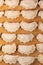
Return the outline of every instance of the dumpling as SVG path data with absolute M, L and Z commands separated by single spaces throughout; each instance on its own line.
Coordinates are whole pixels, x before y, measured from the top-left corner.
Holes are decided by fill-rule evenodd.
M 3 59 L 3 55 L 0 55 L 0 63 Z
M 14 7 L 13 8 L 17 6 L 18 6 L 19 2 L 19 0 L 5 0 L 5 4 L 10 7 Z
M 28 55 L 34 52 L 35 50 L 35 45 L 31 45 L 27 46 L 28 45 L 24 46 L 26 45 L 19 45 L 18 48 L 18 52 L 20 52 L 22 54 L 27 54 Z
M 38 4 L 39 4 L 40 8 L 43 8 L 43 0 L 40 0 Z
M 38 0 L 22 0 L 20 4 L 20 6 L 24 7 L 22 8 L 29 9 L 36 8 L 37 4 L 38 4 Z
M 3 56 L 3 60 L 5 63 L 14 64 L 18 61 L 17 60 L 18 56 L 16 55 L 5 55 Z
M 37 37 L 36 37 L 39 42 L 43 42 L 43 34 L 38 34 Z
M 32 40 L 34 37 L 34 35 L 32 34 L 19 34 L 18 33 L 17 38 L 20 42 L 26 43 L 27 42 L 32 41 Z
M 29 19 L 34 19 L 37 15 L 38 10 L 28 10 L 30 11 L 26 10 L 22 10 L 21 13 L 24 18 Z
M 11 42 L 15 40 L 16 39 L 16 35 L 15 34 L 11 34 L 4 33 L 3 32 L 1 36 L 3 40 L 7 42 Z
M 5 11 L 5 16 L 8 18 L 13 18 L 11 19 L 19 17 L 20 13 L 19 11 L 15 11 L 11 10 L 12 11 Z
M 16 44 L 10 44 L 2 46 L 2 50 L 5 54 L 6 53 L 10 54 L 15 52 L 16 50 Z
M 20 24 L 21 28 L 27 31 L 30 31 L 31 32 L 36 29 L 37 25 L 37 23 L 35 22 L 29 23 L 25 22 L 21 22 Z
M 39 54 L 37 58 L 40 63 L 43 64 L 43 55 L 41 54 Z
M 36 49 L 37 47 L 38 52 L 43 53 L 43 44 L 41 42 L 40 44 L 36 44 Z
M 4 14 L 4 12 L 0 11 L 0 16 L 1 18 Z
M 18 30 L 20 26 L 19 23 L 13 23 L 5 22 L 3 25 L 5 29 L 9 32 L 14 32 Z
M 29 65 L 33 63 L 35 59 L 35 57 L 25 56 L 19 56 L 18 59 L 19 64 L 24 65 Z
M 2 25 L 4 24 L 0 23 L 0 27 L 2 27 Z
M 38 16 L 42 17 L 40 18 L 43 19 L 43 11 L 39 11 Z
M 4 4 L 4 0 L 0 0 L 0 7 Z
M 43 31 L 43 23 L 41 22 L 40 21 L 38 26 L 39 30 Z

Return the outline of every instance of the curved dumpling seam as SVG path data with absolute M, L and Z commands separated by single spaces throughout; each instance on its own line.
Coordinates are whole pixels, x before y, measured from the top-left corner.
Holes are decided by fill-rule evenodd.
M 35 57 L 26 56 L 28 57 L 24 56 L 19 56 L 18 59 L 19 64 L 24 65 L 29 65 L 33 63 L 35 59 Z
M 16 44 L 12 43 L 13 44 L 10 44 L 2 46 L 2 50 L 5 54 L 6 53 L 10 54 L 15 52 L 16 50 Z
M 27 31 L 33 32 L 31 31 L 35 30 L 38 25 L 36 22 L 29 23 L 25 22 L 21 22 L 20 24 L 21 28 Z
M 43 42 L 43 34 L 39 33 L 41 34 L 36 35 L 38 36 L 36 37 L 39 42 Z
M 19 11 L 15 11 L 11 10 L 12 11 L 5 11 L 5 16 L 8 18 L 13 18 L 11 19 L 19 17 L 20 13 Z
M 43 8 L 43 0 L 40 0 L 38 4 L 39 4 L 40 8 Z
M 38 29 L 42 31 L 43 31 L 43 23 L 41 22 L 39 22 Z
M 43 19 L 43 11 L 39 11 L 38 16 L 42 17 L 40 18 Z
M 29 19 L 34 19 L 37 15 L 38 10 L 33 10 L 35 11 L 31 10 L 33 11 L 29 10 L 29 11 L 24 10 L 26 11 L 22 10 L 21 13 L 24 18 Z
M 19 0 L 5 0 L 5 4 L 10 7 L 14 7 L 13 8 L 17 6 L 18 6 L 19 2 Z
M 2 37 L 3 40 L 7 42 L 11 42 L 15 40 L 16 38 L 16 34 L 12 34 L 2 33 L 1 37 Z
M 37 4 L 38 4 L 38 0 L 23 0 L 22 2 L 21 0 L 20 6 L 21 6 L 26 9 L 32 9 L 36 8 Z
M 17 60 L 18 56 L 16 55 L 9 55 L 7 54 L 3 56 L 3 60 L 5 63 L 14 64 L 18 61 Z M 9 61 L 9 59 L 10 59 L 10 60 Z
M 19 45 L 18 48 L 18 52 L 22 53 L 20 54 L 24 54 L 28 55 L 34 52 L 35 50 L 35 45 L 31 45 L 27 46 L 28 45 L 24 46 L 26 45 Z
M 41 44 L 36 44 L 36 49 L 37 47 L 38 52 L 43 53 L 43 43 L 39 43 Z
M 24 43 L 29 42 L 33 40 L 34 36 L 33 34 L 19 34 L 18 33 L 17 38 L 19 41 Z
M 38 61 L 42 64 L 43 64 L 43 55 L 41 54 L 39 54 L 37 58 Z
M 4 28 L 9 32 L 16 32 L 19 28 L 20 27 L 19 23 L 11 23 L 5 22 L 3 25 Z

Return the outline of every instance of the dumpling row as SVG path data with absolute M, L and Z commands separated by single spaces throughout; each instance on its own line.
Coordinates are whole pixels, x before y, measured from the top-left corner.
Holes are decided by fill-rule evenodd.
M 34 45 L 19 45 L 18 48 L 18 52 L 22 54 L 30 55 L 30 54 L 35 52 L 36 48 L 39 53 L 43 53 L 43 43 L 38 43 L 40 44 L 36 44 L 36 46 Z
M 36 29 L 38 24 L 36 22 L 28 23 L 23 21 L 20 23 L 10 23 L 8 22 L 0 23 L 0 27 L 4 27 L 8 32 L 17 32 L 15 31 L 19 30 L 20 27 L 25 30 L 28 31 L 32 31 Z
M 0 23 L 0 29 L 2 27 L 6 28 L 4 29 L 7 30 L 7 31 L 12 33 L 13 32 L 17 32 L 15 31 L 19 30 L 19 28 L 23 29 L 23 30 L 32 32 L 33 31 L 38 27 L 39 30 L 43 31 L 43 23 L 41 22 L 38 23 L 38 24 L 35 22 L 28 23 L 23 21 L 20 23 L 12 23 L 8 22 Z
M 29 19 L 34 19 L 37 15 L 38 14 L 39 18 L 40 16 L 42 20 L 43 18 L 43 11 L 39 11 L 39 14 L 38 11 L 39 10 L 23 10 L 20 12 L 21 11 L 17 11 L 11 10 L 12 11 L 8 10 L 10 11 L 4 11 L 6 12 L 0 11 L 0 17 L 4 16 L 3 15 L 7 17 L 8 18 L 13 18 L 11 19 L 19 17 L 21 14 L 24 18 Z
M 22 0 L 19 5 L 19 2 L 19 0 L 7 0 L 3 1 L 5 0 L 0 0 L 0 5 L 1 7 L 4 3 L 5 4 L 10 7 L 14 7 L 13 8 L 17 6 L 19 6 L 17 5 L 21 6 L 26 9 L 33 9 L 37 7 L 38 4 L 42 9 L 43 7 L 43 0 L 40 0 L 38 3 L 38 0 Z
M 0 45 L 0 49 L 1 47 L 2 49 L 1 48 L 2 52 L 9 54 L 15 53 L 17 51 L 22 54 L 30 55 L 30 54 L 35 52 L 36 48 L 39 53 L 43 53 L 43 43 L 36 44 L 36 47 L 34 44 L 30 45 L 18 45 L 17 47 L 15 43 L 11 43 L 13 44 L 8 44 L 1 46 L 3 45 Z M 18 48 L 18 49 L 17 50 L 17 48 Z
M 4 55 L 0 55 L 0 63 L 3 59 L 4 62 L 10 64 L 14 64 L 18 61 L 20 65 L 28 65 L 32 64 L 35 60 L 35 57 L 27 56 L 28 57 L 24 56 L 13 55 L 9 55 L 8 54 Z M 9 61 L 9 59 L 10 59 L 10 60 Z
M 5 4 L 10 7 L 14 7 L 13 8 L 17 6 L 18 6 L 19 2 L 19 0 L 7 0 L 3 1 L 5 0 L 0 0 L 0 6 L 4 5 Z
M 14 34 L 12 34 L 8 33 L 10 34 L 6 33 L 2 33 L 1 38 L 6 42 L 11 42 L 15 40 L 16 39 L 20 41 L 25 43 L 33 40 L 34 36 L 32 33 L 28 34 L 16 34 L 18 35 Z
M 36 17 L 38 10 L 31 10 L 33 11 L 29 10 L 26 11 L 24 10 L 20 12 L 20 11 L 8 10 L 10 11 L 4 11 L 6 12 L 0 11 L 0 17 L 5 16 L 8 18 L 13 18 L 11 19 L 19 17 L 22 13 L 22 15 L 23 17 L 29 19 L 34 19 L 32 18 Z
M 16 40 L 17 40 L 24 43 L 29 42 L 33 40 L 35 38 L 40 42 L 43 42 L 43 34 L 40 33 L 35 37 L 35 35 L 31 33 L 27 34 L 16 34 L 18 35 L 11 33 L 2 33 L 1 35 L 0 33 L 0 38 L 1 38 L 6 42 L 12 42 Z
M 43 9 L 43 0 L 40 0 L 38 3 L 38 0 L 22 0 L 20 4 L 20 6 L 21 6 L 26 9 L 33 9 L 37 7 L 37 5 L 39 5 L 41 9 L 42 7 Z
M 4 11 L 6 12 L 0 11 L 0 17 L 5 16 L 8 18 L 13 18 L 11 19 L 19 17 L 20 13 L 19 11 L 9 10 L 11 11 Z
M 39 16 L 42 20 L 43 18 L 43 10 L 38 12 L 38 10 L 22 10 L 21 13 L 24 18 L 29 19 L 33 19 L 37 16 Z
M 26 56 L 21 56 L 15 55 L 11 55 L 5 54 L 7 55 L 1 55 L 0 58 L 0 63 L 3 59 L 4 62 L 9 64 L 13 64 L 17 63 L 17 60 L 19 64 L 22 65 L 31 65 L 35 60 L 36 58 L 42 65 L 43 63 L 43 55 L 41 54 L 38 55 L 38 57 Z M 9 59 L 10 57 L 10 61 Z
M 24 43 L 29 42 L 33 40 L 35 38 L 40 42 L 43 42 L 43 34 L 40 33 L 35 37 L 35 35 L 31 33 L 27 34 L 16 34 L 18 35 L 14 34 L 6 33 L 2 33 L 0 38 L 1 38 L 6 42 L 12 42 L 17 39 L 19 41 Z

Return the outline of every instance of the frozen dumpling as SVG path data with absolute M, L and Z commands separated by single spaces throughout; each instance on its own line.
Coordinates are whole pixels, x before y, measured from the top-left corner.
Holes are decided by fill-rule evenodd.
M 36 49 L 37 47 L 38 52 L 43 53 L 43 43 L 39 43 L 41 44 L 36 44 Z
M 43 55 L 41 54 L 39 54 L 37 58 L 40 63 L 43 64 Z
M 34 36 L 33 34 L 18 34 L 17 37 L 17 39 L 21 42 L 25 43 L 33 40 Z
M 37 23 L 35 22 L 28 23 L 26 22 L 21 22 L 20 24 L 21 28 L 27 31 L 30 31 L 31 32 L 36 29 L 37 25 Z
M 16 50 L 16 44 L 10 44 L 2 46 L 2 50 L 5 54 L 6 53 L 10 54 L 15 52 Z
M 7 54 L 3 56 L 3 60 L 5 63 L 14 64 L 18 61 L 17 60 L 18 56 L 16 55 L 7 55 Z
M 20 13 L 19 11 L 15 11 L 11 10 L 9 11 L 5 11 L 5 16 L 8 18 L 13 18 L 11 19 L 19 17 Z
M 29 19 L 34 19 L 37 15 L 38 10 L 28 10 L 30 11 L 26 10 L 22 10 L 21 13 L 24 18 Z
M 18 30 L 20 26 L 19 23 L 13 23 L 5 22 L 3 25 L 5 29 L 9 32 L 14 32 Z
M 19 0 L 5 0 L 5 4 L 10 7 L 14 7 L 13 8 L 17 6 L 18 6 L 19 2 Z
M 43 34 L 38 34 L 37 37 L 36 37 L 39 42 L 43 42 Z
M 38 4 L 39 4 L 40 8 L 43 8 L 43 0 L 40 0 Z
M 29 65 L 33 63 L 35 59 L 35 57 L 25 56 L 19 56 L 18 59 L 19 64 L 24 65 Z
M 16 39 L 16 35 L 15 34 L 11 34 L 4 33 L 3 32 L 1 36 L 3 40 L 7 42 L 11 42 L 15 40 Z
M 41 22 L 40 21 L 38 26 L 39 30 L 43 31 L 43 23 Z
M 38 4 L 38 0 L 22 0 L 20 4 L 20 6 L 21 6 L 26 9 L 32 9 L 36 8 L 37 4 Z
M 18 52 L 22 54 L 27 54 L 28 55 L 34 52 L 35 50 L 35 45 L 31 45 L 27 46 L 28 45 L 24 46 L 26 45 L 19 45 L 18 48 Z
M 38 16 L 42 17 L 40 18 L 43 19 L 43 11 L 39 11 Z

